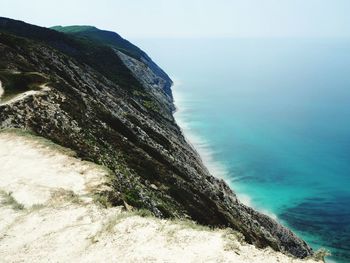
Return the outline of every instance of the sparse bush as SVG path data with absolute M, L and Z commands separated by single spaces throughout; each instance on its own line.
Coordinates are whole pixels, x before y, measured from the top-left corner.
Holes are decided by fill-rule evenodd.
M 324 248 L 321 248 L 319 249 L 314 253 L 313 258 L 317 261 L 321 261 L 325 262 L 325 257 L 329 256 L 331 255 L 330 251 Z
M 82 202 L 77 194 L 75 193 L 71 190 L 60 189 L 51 194 L 51 200 L 55 202 L 69 202 L 77 204 L 79 204 Z
M 93 196 L 93 201 L 98 204 L 105 208 L 111 207 L 112 206 L 109 200 L 108 196 L 101 193 L 95 193 Z
M 242 233 L 235 231 L 231 229 L 227 229 L 224 234 L 223 237 L 224 238 L 226 242 L 224 248 L 226 250 L 231 250 L 236 251 L 236 252 L 240 250 L 240 248 L 239 244 L 243 244 L 244 242 L 244 237 Z
M 3 200 L 2 199 L 1 204 L 6 206 L 10 206 L 15 210 L 22 210 L 24 209 L 24 205 L 20 203 L 12 196 L 12 192 L 6 193 L 8 192 L 2 191 L 0 191 L 0 194 Z
M 91 241 L 91 243 L 96 243 L 99 241 L 99 237 L 106 233 L 112 233 L 115 226 L 118 222 L 124 218 L 129 216 L 129 214 L 125 213 L 121 213 L 109 217 L 106 222 L 102 225 L 101 229 L 97 231 L 94 235 L 89 238 Z
M 224 237 L 231 240 L 235 240 L 239 242 L 241 244 L 243 244 L 245 242 L 245 238 L 243 234 L 230 228 L 226 229 L 226 231 L 224 235 Z
M 150 100 L 145 100 L 144 99 L 143 104 L 146 108 L 155 112 L 159 112 L 159 109 L 155 102 L 154 102 Z
M 152 217 L 155 215 L 152 212 L 146 209 L 138 209 L 134 211 L 133 214 L 138 216 L 145 217 Z
M 39 210 L 44 208 L 46 206 L 43 204 L 35 204 L 31 206 L 30 210 L 33 211 Z
M 171 220 L 178 225 L 183 229 L 188 228 L 195 230 L 202 231 L 210 231 L 213 229 L 208 226 L 203 225 L 196 223 L 196 222 L 189 219 L 180 218 L 182 219 L 180 219 L 176 218 Z

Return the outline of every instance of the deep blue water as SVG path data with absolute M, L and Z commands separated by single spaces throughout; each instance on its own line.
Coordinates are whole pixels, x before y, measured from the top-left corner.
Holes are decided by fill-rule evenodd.
M 151 55 L 171 76 L 176 82 L 174 89 L 176 103 L 179 109 L 176 117 L 186 134 L 201 153 L 213 174 L 224 177 L 244 202 L 276 218 L 295 231 L 315 248 L 324 247 L 330 250 L 333 255 L 329 261 L 350 262 L 350 40 L 323 39 L 313 40 L 291 39 L 169 40 L 151 39 L 134 41 Z

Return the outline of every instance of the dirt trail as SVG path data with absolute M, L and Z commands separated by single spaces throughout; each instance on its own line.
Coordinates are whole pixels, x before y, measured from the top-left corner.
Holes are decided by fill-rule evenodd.
M 8 100 L 2 101 L 1 96 L 5 93 L 4 89 L 1 84 L 1 80 L 0 83 L 0 105 L 8 105 L 18 101 L 22 100 L 27 97 L 30 96 L 38 94 L 42 94 L 45 92 L 50 90 L 50 88 L 44 84 L 40 85 L 41 90 L 31 90 L 18 94 L 12 98 Z

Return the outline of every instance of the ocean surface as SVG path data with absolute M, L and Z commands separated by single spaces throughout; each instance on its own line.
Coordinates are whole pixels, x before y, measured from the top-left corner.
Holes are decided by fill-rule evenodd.
M 243 202 L 275 218 L 292 229 L 315 249 L 322 247 L 329 249 L 332 255 L 327 262 L 350 262 L 350 40 L 342 39 L 198 39 L 194 40 L 158 39 L 134 40 L 175 80 L 174 92 L 175 102 L 178 108 L 176 118 L 189 140 L 197 148 L 213 175 L 224 178 L 236 192 Z

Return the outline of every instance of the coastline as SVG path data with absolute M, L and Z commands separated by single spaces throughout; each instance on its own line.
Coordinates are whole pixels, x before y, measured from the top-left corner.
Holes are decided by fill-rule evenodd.
M 186 99 L 182 94 L 177 88 L 182 85 L 181 81 L 180 81 L 175 78 L 171 78 L 174 79 L 173 83 L 172 90 L 174 101 L 175 108 L 174 117 L 176 122 L 180 128 L 187 142 L 199 155 L 204 165 L 208 170 L 210 174 L 217 178 L 224 180 L 226 183 L 235 193 L 240 202 L 247 206 L 252 208 L 257 211 L 270 217 L 287 227 L 291 228 L 278 218 L 276 214 L 264 208 L 256 206 L 252 201 L 252 198 L 248 194 L 244 193 L 237 192 L 234 186 L 230 181 L 228 168 L 222 163 L 214 158 L 213 150 L 211 148 L 210 143 L 206 139 L 199 135 L 194 132 L 189 122 L 185 120 L 184 116 L 189 109 L 184 106 Z
M 227 168 L 222 164 L 218 161 L 214 159 L 212 152 L 208 143 L 206 140 L 193 132 L 190 125 L 182 118 L 181 119 L 181 114 L 184 114 L 186 111 L 186 107 L 183 105 L 181 105 L 181 101 L 183 98 L 180 93 L 176 90 L 176 86 L 182 85 L 179 83 L 175 83 L 172 87 L 175 108 L 174 117 L 184 136 L 188 144 L 192 146 L 192 147 L 200 156 L 205 166 L 212 175 L 218 178 L 225 180 L 226 183 L 228 183 L 227 174 Z
M 187 103 L 186 98 L 177 88 L 183 84 L 178 81 L 174 81 L 172 88 L 175 110 L 173 114 L 176 122 L 180 128 L 186 141 L 199 155 L 203 164 L 208 170 L 210 174 L 219 179 L 223 179 L 226 183 L 234 192 L 237 196 L 238 200 L 245 205 L 273 219 L 302 238 L 306 238 L 298 230 L 292 227 L 285 221 L 281 219 L 274 213 L 266 209 L 257 206 L 252 202 L 252 198 L 246 193 L 241 193 L 237 192 L 234 186 L 230 181 L 230 175 L 227 167 L 214 157 L 214 153 L 209 142 L 205 138 L 194 132 L 189 120 L 188 120 L 183 116 L 191 109 L 185 105 Z M 332 263 L 337 263 L 334 260 L 327 257 L 325 262 Z M 315 251 L 323 247 L 316 246 Z
M 220 179 L 224 179 L 227 184 L 228 182 L 228 173 L 227 168 L 223 164 L 218 161 L 214 159 L 209 143 L 203 138 L 197 134 L 195 134 L 188 123 L 180 116 L 186 112 L 186 108 L 183 104 L 184 97 L 177 91 L 176 87 L 182 85 L 181 82 L 174 81 L 172 88 L 174 103 L 176 109 L 174 113 L 174 117 L 176 122 L 180 128 L 188 144 L 191 145 L 200 156 L 205 166 L 212 175 Z

